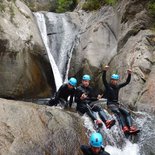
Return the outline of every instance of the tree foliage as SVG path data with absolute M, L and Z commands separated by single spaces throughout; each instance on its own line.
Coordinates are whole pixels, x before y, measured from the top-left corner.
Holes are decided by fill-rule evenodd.
M 109 5 L 115 5 L 117 2 L 117 0 L 105 0 L 105 3 Z
M 72 11 L 75 7 L 77 3 L 76 0 L 57 0 L 57 3 L 56 12 L 60 13 L 68 11 Z
M 148 4 L 148 7 L 149 11 L 151 14 L 152 15 L 155 17 L 155 0 L 150 0 Z
M 117 0 L 86 0 L 86 2 L 84 4 L 82 9 L 92 11 L 92 10 L 96 10 L 100 8 L 102 8 L 100 7 L 106 4 L 111 5 L 115 5 L 117 2 Z
M 82 9 L 87 11 L 88 9 L 90 11 L 99 9 L 101 6 L 100 2 L 97 0 L 87 0 L 84 4 L 82 8 Z
M 99 9 L 102 6 L 106 4 L 111 5 L 115 5 L 117 2 L 117 0 L 86 0 L 82 7 L 82 9 L 87 11 L 88 10 L 90 11 Z M 76 6 L 79 0 L 57 0 L 57 3 L 56 12 L 60 13 L 68 11 L 70 11 L 74 10 L 74 9 Z

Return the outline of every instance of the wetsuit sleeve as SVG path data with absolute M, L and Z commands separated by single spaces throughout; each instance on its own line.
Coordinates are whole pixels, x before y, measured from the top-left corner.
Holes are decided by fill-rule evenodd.
M 81 98 L 82 92 L 80 89 L 81 88 L 77 88 L 76 90 L 75 97 L 75 102 L 77 102 L 81 101 L 80 96 Z
M 105 152 L 100 155 L 110 155 L 108 152 L 104 151 Z
M 125 86 L 130 83 L 131 79 L 131 74 L 128 74 L 128 76 L 125 82 L 118 85 L 119 88 L 121 88 Z
M 99 155 L 111 155 L 109 153 L 104 150 L 104 148 L 102 148 L 102 150 Z
M 80 148 L 83 153 L 83 155 L 91 155 L 90 151 L 89 150 L 88 146 L 84 145 L 80 145 L 82 146 Z
M 60 96 L 60 94 L 64 88 L 64 85 L 62 85 L 56 93 L 55 100 L 58 100 Z
M 97 97 L 98 95 L 96 91 L 94 91 L 96 90 L 91 87 L 89 87 L 89 94 L 87 100 L 93 101 L 97 101 L 98 100 Z
M 109 84 L 107 83 L 106 76 L 106 71 L 103 71 L 102 78 L 103 83 L 106 89 L 110 88 L 109 87 Z

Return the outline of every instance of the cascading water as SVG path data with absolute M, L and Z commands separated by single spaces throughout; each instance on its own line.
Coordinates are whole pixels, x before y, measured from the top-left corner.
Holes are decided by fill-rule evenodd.
M 53 71 L 56 85 L 57 89 L 58 89 L 67 76 L 68 72 L 69 64 L 73 49 L 76 42 L 76 38 L 78 31 L 75 25 L 70 20 L 69 15 L 65 14 L 45 13 L 39 12 L 34 14 L 37 20 L 38 26 L 40 30 L 42 38 L 46 48 L 49 58 Z M 105 150 L 112 155 L 126 155 L 124 154 L 133 155 L 151 155 L 155 152 L 155 148 L 153 142 L 155 138 L 155 126 L 152 126 L 152 124 L 155 124 L 154 120 L 149 114 L 137 112 L 136 115 L 136 123 L 141 130 L 140 136 L 138 138 L 138 143 L 132 143 L 124 137 L 124 135 L 119 127 L 118 123 L 109 130 L 108 131 L 104 125 L 103 130 L 103 134 L 106 144 Z M 88 134 L 95 131 L 93 127 L 93 124 L 87 116 L 83 117 L 85 123 L 85 127 L 89 130 Z M 110 117 L 115 117 L 113 116 L 107 115 Z
M 143 112 L 135 112 L 136 117 L 135 122 L 137 125 L 141 130 L 141 131 L 138 136 L 138 142 L 136 143 L 134 143 L 125 138 L 125 137 L 118 124 L 118 121 L 110 130 L 103 126 L 103 130 L 102 134 L 104 138 L 106 147 L 105 148 L 106 151 L 110 153 L 110 155 L 127 155 L 125 154 L 132 155 L 152 155 L 152 152 L 153 154 L 155 150 L 153 142 L 155 137 L 155 129 L 153 125 L 152 127 L 153 122 L 155 121 L 153 117 L 150 116 L 150 115 Z M 87 134 L 90 135 L 90 133 L 95 132 L 94 126 L 92 122 L 89 117 L 85 115 L 82 117 L 84 120 L 84 125 L 87 129 L 88 130 Z M 107 115 L 109 116 L 114 118 L 114 116 Z M 152 148 L 150 151 L 149 149 L 151 146 Z
M 38 26 L 41 33 L 41 36 L 44 44 L 46 48 L 47 53 L 51 64 L 54 76 L 56 88 L 58 91 L 58 89 L 61 85 L 62 83 L 62 79 L 60 73 L 53 57 L 50 50 L 49 45 L 49 41 L 47 36 L 47 32 L 45 19 L 44 14 L 38 12 L 36 13 L 35 14 L 35 18 L 36 16 Z
M 48 55 L 49 56 L 51 65 L 54 73 L 55 81 L 57 88 L 57 90 L 64 80 L 68 78 L 68 73 L 67 68 L 71 58 L 73 48 L 75 43 L 76 37 L 78 31 L 76 28 L 75 24 L 70 21 L 70 17 L 66 14 L 59 14 L 48 12 L 38 12 L 34 14 L 37 20 L 38 26 L 40 30 L 42 38 L 46 48 Z

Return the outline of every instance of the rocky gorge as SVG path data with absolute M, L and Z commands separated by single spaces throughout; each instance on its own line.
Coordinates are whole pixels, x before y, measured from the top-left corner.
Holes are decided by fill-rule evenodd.
M 83 123 L 78 114 L 43 105 L 37 105 L 33 103 L 21 102 L 15 100 L 35 99 L 49 97 L 55 92 L 56 88 L 53 73 L 45 47 L 37 25 L 36 19 L 33 13 L 35 11 L 51 11 L 55 6 L 56 1 L 50 0 L 43 1 L 39 0 L 26 1 L 14 0 L 2 0 L 0 6 L 0 72 L 0 98 L 13 99 L 16 101 L 10 100 L 0 99 L 1 112 L 0 115 L 1 120 L 0 135 L 0 154 L 8 155 L 41 154 L 49 155 L 53 151 L 52 155 L 64 154 L 80 154 L 79 148 L 75 151 L 81 143 L 86 143 L 87 140 Z M 72 24 L 72 28 L 77 32 L 75 43 L 73 48 L 68 76 L 76 76 L 80 85 L 81 76 L 86 73 L 92 75 L 92 85 L 103 94 L 104 89 L 101 78 L 102 66 L 107 64 L 111 67 L 108 73 L 108 79 L 113 72 L 119 72 L 122 82 L 126 77 L 126 71 L 129 67 L 133 70 L 131 83 L 120 92 L 120 101 L 134 109 L 150 112 L 154 113 L 155 105 L 155 98 L 154 94 L 155 84 L 154 78 L 155 70 L 154 64 L 155 58 L 155 32 L 152 26 L 154 18 L 150 16 L 147 6 L 148 0 L 121 0 L 114 6 L 105 5 L 96 11 L 85 11 L 78 7 L 72 12 L 66 12 L 65 15 L 67 18 L 68 22 Z M 71 137 L 75 143 L 72 145 Z M 70 152 L 64 152 L 64 150 L 70 150 Z M 148 151 L 153 145 L 147 148 Z M 61 31 L 53 35 L 60 34 Z M 68 139 L 68 144 L 64 145 Z

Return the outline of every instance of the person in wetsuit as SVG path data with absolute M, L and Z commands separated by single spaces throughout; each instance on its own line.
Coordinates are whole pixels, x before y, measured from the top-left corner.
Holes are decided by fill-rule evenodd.
M 75 95 L 75 89 L 76 91 L 75 86 L 77 85 L 77 81 L 76 79 L 72 77 L 72 78 L 69 79 L 68 83 L 63 84 L 56 93 L 55 97 L 50 100 L 49 103 L 50 106 L 55 106 L 59 104 L 64 106 L 65 107 L 69 106 L 70 107 L 71 107 L 73 102 L 73 98 Z M 68 102 L 68 97 L 70 97 L 69 101 Z
M 131 116 L 129 112 L 119 104 L 118 100 L 119 94 L 119 90 L 123 87 L 127 85 L 131 80 L 131 72 L 133 72 L 129 69 L 127 70 L 128 74 L 126 81 L 122 83 L 118 84 L 119 79 L 119 75 L 117 74 L 112 74 L 110 81 L 110 83 L 107 83 L 106 77 L 106 73 L 109 68 L 109 66 L 105 66 L 103 72 L 102 78 L 103 82 L 104 85 L 106 90 L 105 91 L 106 96 L 107 100 L 107 105 L 108 107 L 115 115 L 125 134 L 126 133 L 133 133 L 137 132 L 137 129 L 133 126 Z
M 96 94 L 93 88 L 89 85 L 90 83 L 90 75 L 84 75 L 82 78 L 82 83 L 78 88 L 77 86 L 76 92 L 75 101 L 77 104 L 77 111 L 81 113 L 82 114 L 87 113 L 87 114 L 93 121 L 94 122 L 99 126 L 103 125 L 102 124 L 102 122 L 98 120 L 97 119 L 93 112 L 98 112 L 99 115 L 101 119 L 105 124 L 107 128 L 111 128 L 115 123 L 115 120 L 108 120 L 106 115 L 104 111 L 103 111 L 101 107 L 94 104 L 93 101 L 96 101 L 101 98 L 101 95 L 93 95 Z
M 83 155 L 110 155 L 109 153 L 104 150 L 104 147 L 102 135 L 99 133 L 92 133 L 90 137 L 89 142 L 90 145 L 81 145 L 81 146 L 80 148 L 83 153 Z

